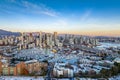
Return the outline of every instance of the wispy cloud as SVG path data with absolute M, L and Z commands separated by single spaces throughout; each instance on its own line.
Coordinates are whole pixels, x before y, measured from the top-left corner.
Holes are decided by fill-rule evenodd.
M 43 4 L 39 4 L 38 6 L 38 4 L 34 4 L 27 1 L 22 1 L 22 5 L 28 10 L 33 13 L 40 14 L 49 15 L 47 16 L 57 17 L 58 16 L 58 12 L 57 12 L 49 7 L 47 7 L 47 6 Z
M 45 15 L 53 17 L 56 17 L 60 14 L 58 12 L 53 9 L 49 7 L 44 4 L 41 3 L 37 4 L 30 2 L 26 0 L 20 0 L 22 1 L 14 0 L 6 0 L 6 2 L 10 5 L 6 5 L 5 7 L 2 6 L 0 7 L 4 9 L 4 12 L 6 9 L 6 12 L 10 12 L 8 11 L 12 12 L 13 10 L 13 14 L 14 13 L 18 12 L 16 13 L 19 14 L 19 12 L 24 13 L 29 13 L 41 15 Z M 7 9 L 6 7 L 7 6 Z
M 93 10 L 88 10 L 80 17 L 81 21 L 83 21 L 87 20 L 90 15 L 91 15 L 92 11 Z

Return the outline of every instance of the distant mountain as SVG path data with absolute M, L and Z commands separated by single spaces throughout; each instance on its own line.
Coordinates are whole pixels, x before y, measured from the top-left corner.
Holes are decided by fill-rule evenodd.
M 13 32 L 0 29 L 0 37 L 3 36 L 9 36 L 14 35 L 15 36 L 19 36 L 21 34 L 18 32 Z
M 119 37 L 109 36 L 95 36 L 95 38 L 100 39 L 104 39 L 113 38 L 117 38 Z

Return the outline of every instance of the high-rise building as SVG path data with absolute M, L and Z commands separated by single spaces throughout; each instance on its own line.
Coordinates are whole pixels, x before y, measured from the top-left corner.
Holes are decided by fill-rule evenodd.
M 57 39 L 58 35 L 57 32 L 54 32 L 54 39 L 53 37 L 54 41 L 54 44 L 57 45 Z
M 57 32 L 54 32 L 54 37 L 56 40 L 58 35 Z
M 39 46 L 39 38 L 37 36 L 36 41 L 36 46 Z
M 53 43 L 52 38 L 52 34 L 50 34 L 49 37 L 49 41 L 50 49 L 52 49 Z
M 68 38 L 66 33 L 65 36 L 65 40 L 69 39 Z
M 39 46 L 42 47 L 42 32 L 40 30 L 39 35 Z
M 50 46 L 50 34 L 46 34 L 46 42 L 47 46 Z
M 33 40 L 33 34 L 31 32 L 29 35 L 29 42 L 33 42 L 34 38 Z
M 24 33 L 21 33 L 21 44 L 23 44 L 23 39 Z

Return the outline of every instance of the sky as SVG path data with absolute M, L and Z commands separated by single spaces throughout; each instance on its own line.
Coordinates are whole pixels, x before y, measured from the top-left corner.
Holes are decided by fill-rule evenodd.
M 70 34 L 78 34 L 82 35 L 99 36 L 120 36 L 120 0 L 0 0 L 0 29 L 2 29 L 17 32 L 36 32 L 40 31 L 53 33 L 55 31 L 59 33 L 60 34 L 65 34 L 63 33 Z

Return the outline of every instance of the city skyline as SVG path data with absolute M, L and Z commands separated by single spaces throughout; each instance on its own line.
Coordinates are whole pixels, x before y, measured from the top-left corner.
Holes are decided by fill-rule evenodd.
M 52 0 L 54 1 L 48 0 L 40 0 L 42 1 L 35 0 L 37 1 L 31 0 L 6 0 L 2 1 L 2 0 L 0 2 L 0 28 L 6 30 L 18 32 L 36 32 L 41 31 L 48 32 L 52 32 L 56 31 L 61 34 L 65 33 L 72 34 L 88 35 L 93 36 L 120 36 L 120 4 L 119 6 L 120 2 L 119 0 L 98 0 L 100 1 L 92 0 L 68 0 Z

